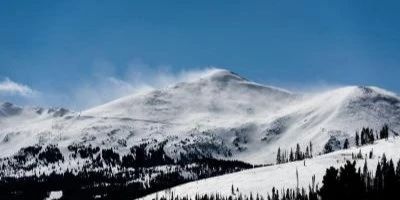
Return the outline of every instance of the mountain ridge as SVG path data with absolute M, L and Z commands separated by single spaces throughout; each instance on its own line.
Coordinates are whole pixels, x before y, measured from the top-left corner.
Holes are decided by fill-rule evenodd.
M 302 145 L 314 142 L 316 152 L 320 152 L 327 141 L 334 136 L 340 143 L 346 138 L 353 140 L 355 132 L 365 126 L 370 126 L 377 130 L 384 124 L 390 124 L 394 131 L 400 129 L 400 100 L 396 94 L 376 87 L 358 86 L 349 86 L 308 94 L 295 93 L 284 89 L 254 83 L 228 70 L 213 69 L 193 80 L 182 82 L 142 94 L 131 95 L 78 113 L 73 111 L 44 109 L 48 115 L 29 115 L 19 118 L 12 117 L 0 120 L 3 128 L 0 132 L 0 157 L 12 155 L 25 146 L 39 144 L 58 144 L 64 151 L 70 144 L 84 144 L 115 149 L 123 154 L 129 151 L 130 146 L 145 143 L 157 144 L 165 141 L 164 150 L 168 156 L 179 160 L 181 155 L 196 153 L 200 156 L 211 155 L 218 158 L 237 159 L 253 163 L 268 163 L 274 161 L 276 150 L 280 147 L 292 148 L 298 143 Z

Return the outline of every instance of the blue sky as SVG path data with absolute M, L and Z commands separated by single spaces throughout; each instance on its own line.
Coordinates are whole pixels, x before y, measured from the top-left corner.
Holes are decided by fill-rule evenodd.
M 161 85 L 167 82 L 158 79 L 173 79 L 183 72 L 215 66 L 228 69 L 257 82 L 291 88 L 315 87 L 317 85 L 375 85 L 400 93 L 400 4 L 395 1 L 343 1 L 224 1 L 215 1 L 2 1 L 0 8 L 0 96 L 3 100 L 12 101 L 22 104 L 34 104 L 80 108 L 96 105 L 133 91 L 140 85 Z M 116 86 L 123 87 L 116 92 Z M 11 88 L 19 88 L 15 92 Z

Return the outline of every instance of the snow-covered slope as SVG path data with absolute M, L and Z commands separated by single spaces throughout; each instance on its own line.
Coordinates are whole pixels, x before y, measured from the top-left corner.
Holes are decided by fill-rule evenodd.
M 197 80 L 182 83 L 158 90 L 156 90 L 144 95 L 136 95 L 125 97 L 101 106 L 83 112 L 82 115 L 97 116 L 146 119 L 146 120 L 163 121 L 178 123 L 205 123 L 205 125 L 211 125 L 218 124 L 219 120 L 234 122 L 240 121 L 248 116 L 261 117 L 280 109 L 296 97 L 286 90 L 259 85 L 248 81 L 235 74 L 225 70 L 212 70 L 202 76 Z M 230 120 L 225 119 L 228 115 Z
M 378 130 L 385 123 L 389 124 L 394 134 L 400 130 L 400 100 L 397 95 L 379 88 L 354 86 L 344 87 L 313 94 L 301 94 L 274 87 L 266 86 L 254 83 L 226 70 L 215 69 L 209 71 L 198 79 L 181 83 L 146 93 L 128 96 L 82 112 L 69 112 L 64 109 L 53 110 L 33 108 L 21 108 L 7 104 L 2 104 L 0 118 L 0 157 L 13 156 L 21 147 L 36 145 L 57 144 L 63 152 L 67 153 L 67 146 L 73 144 L 89 144 L 103 148 L 113 148 L 123 154 L 133 146 L 144 142 L 154 144 L 165 142 L 164 150 L 170 157 L 179 159 L 180 155 L 190 154 L 204 156 L 209 155 L 231 159 L 238 159 L 253 163 L 269 163 L 274 161 L 278 147 L 289 149 L 299 143 L 303 147 L 311 141 L 314 145 L 314 153 L 320 152 L 327 141 L 334 136 L 340 143 L 346 138 L 352 139 L 356 130 L 360 130 L 365 125 Z
M 372 151 L 373 157 L 367 159 L 368 169 L 373 172 L 375 169 L 383 154 L 385 154 L 388 160 L 392 158 L 395 163 L 400 159 L 400 138 L 391 138 L 388 140 L 382 140 L 372 145 L 362 146 L 364 147 L 337 151 L 333 153 L 327 154 L 303 161 L 294 162 L 283 164 L 252 169 L 230 174 L 220 176 L 192 182 L 178 186 L 146 196 L 140 199 L 147 200 L 156 199 L 156 197 L 160 198 L 164 196 L 168 197 L 172 194 L 187 197 L 194 199 L 196 194 L 219 194 L 227 196 L 231 195 L 231 187 L 238 188 L 241 193 L 248 196 L 252 193 L 253 195 L 258 194 L 266 196 L 271 193 L 273 186 L 279 190 L 290 188 L 296 188 L 297 184 L 296 175 L 296 169 L 299 175 L 299 187 L 307 189 L 312 181 L 312 176 L 315 176 L 315 183 L 321 186 L 322 179 L 327 168 L 333 166 L 337 168 L 344 165 L 347 160 L 356 161 L 358 167 L 362 169 L 365 162 L 365 159 L 353 159 L 352 154 L 357 155 L 361 150 L 362 156 L 368 155 Z

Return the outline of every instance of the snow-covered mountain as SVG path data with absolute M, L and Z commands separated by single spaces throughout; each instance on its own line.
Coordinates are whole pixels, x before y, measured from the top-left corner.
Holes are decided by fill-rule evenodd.
M 198 79 L 180 83 L 165 88 L 154 90 L 145 94 L 127 96 L 103 105 L 80 112 L 73 112 L 63 109 L 23 108 L 4 102 L 0 107 L 0 157 L 12 156 L 25 146 L 57 144 L 63 154 L 68 154 L 67 147 L 73 144 L 91 145 L 102 148 L 113 148 L 122 154 L 129 151 L 130 147 L 143 143 L 150 143 L 149 147 L 163 143 L 165 153 L 172 158 L 179 159 L 181 155 L 207 156 L 211 155 L 218 158 L 237 159 L 253 163 L 269 163 L 275 161 L 277 148 L 289 149 L 299 143 L 302 147 L 312 141 L 315 153 L 319 153 L 329 139 L 334 138 L 339 142 L 343 142 L 345 138 L 352 140 L 356 131 L 366 126 L 379 130 L 384 123 L 389 124 L 393 135 L 400 131 L 400 98 L 395 94 L 376 87 L 352 86 L 338 88 L 317 93 L 307 94 L 292 92 L 283 89 L 257 84 L 226 70 L 216 69 L 207 72 Z

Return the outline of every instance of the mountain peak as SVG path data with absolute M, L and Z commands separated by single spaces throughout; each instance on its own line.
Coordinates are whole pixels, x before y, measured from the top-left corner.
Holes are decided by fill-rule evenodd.
M 225 69 L 214 68 L 216 69 L 211 69 L 201 76 L 200 79 L 204 79 L 214 81 L 220 82 L 239 81 L 249 81 L 235 73 Z
M 374 86 L 364 86 L 360 85 L 358 86 L 349 86 L 348 88 L 353 91 L 353 94 L 358 94 L 359 96 L 372 95 L 379 95 L 396 97 L 397 95 L 397 94 L 381 88 Z
M 19 107 L 9 102 L 2 102 L 4 103 L 0 103 L 0 116 L 10 116 L 18 114 L 22 112 L 22 108 Z

